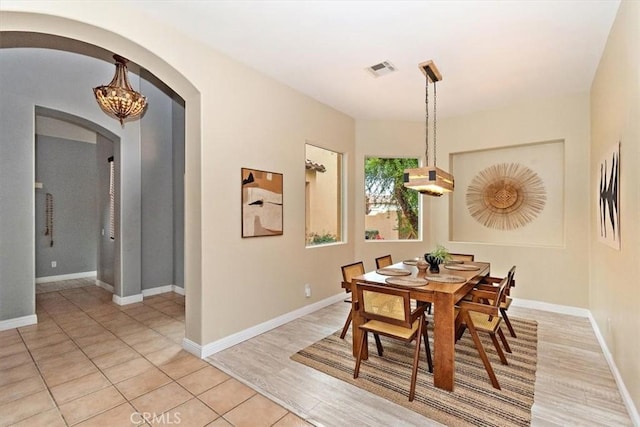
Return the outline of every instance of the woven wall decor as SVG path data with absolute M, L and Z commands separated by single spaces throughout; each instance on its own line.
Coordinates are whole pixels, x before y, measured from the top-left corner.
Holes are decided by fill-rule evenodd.
M 515 163 L 503 163 L 493 165 L 479 172 L 473 179 L 466 192 L 466 205 L 472 217 L 486 227 L 503 230 L 509 230 L 522 227 L 534 220 L 544 208 L 546 201 L 546 193 L 543 181 L 538 175 L 528 167 Z

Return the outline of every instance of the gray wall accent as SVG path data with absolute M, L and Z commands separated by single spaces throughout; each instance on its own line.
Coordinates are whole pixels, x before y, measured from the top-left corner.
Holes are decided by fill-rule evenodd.
M 36 278 L 92 271 L 96 271 L 97 245 L 98 207 L 96 193 L 98 178 L 96 168 L 96 144 L 40 135 L 36 135 L 36 181 L 41 182 L 44 187 L 35 191 L 36 269 Z M 52 194 L 53 206 L 53 246 L 51 246 L 51 235 L 45 235 L 45 206 L 47 193 Z M 50 264 L 54 261 L 58 264 L 55 268 Z
M 109 233 L 110 218 L 109 211 L 109 205 L 110 197 L 109 193 L 110 169 L 109 157 L 114 156 L 114 142 L 98 133 L 96 146 L 97 152 L 96 159 L 96 170 L 98 174 L 98 185 L 96 195 L 98 202 L 99 217 L 98 244 L 98 258 L 97 279 L 114 287 L 115 279 L 115 251 L 116 241 L 110 238 Z
M 175 285 L 184 288 L 184 200 L 185 196 L 184 191 L 185 155 L 185 113 L 184 102 L 179 102 L 174 100 L 172 103 L 172 111 L 173 153 L 173 220 L 174 262 L 174 276 L 173 281 Z
M 142 79 L 141 91 L 147 97 L 148 105 L 141 126 L 141 189 L 142 229 L 141 276 L 142 290 L 173 284 L 173 182 L 172 114 L 172 101 L 161 90 Z

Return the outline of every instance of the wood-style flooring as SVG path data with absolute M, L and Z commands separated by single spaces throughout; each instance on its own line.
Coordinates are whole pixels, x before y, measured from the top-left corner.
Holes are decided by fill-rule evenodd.
M 346 383 L 290 360 L 292 354 L 341 328 L 350 307 L 343 303 L 336 303 L 216 354 L 208 358 L 213 365 L 251 386 L 313 424 L 320 426 L 421 426 L 440 425 L 413 412 Z M 628 426 L 632 424 L 607 363 L 588 319 L 584 318 L 512 306 L 509 312 L 510 316 L 538 320 L 538 362 L 535 389 L 535 400 L 532 409 L 532 426 Z

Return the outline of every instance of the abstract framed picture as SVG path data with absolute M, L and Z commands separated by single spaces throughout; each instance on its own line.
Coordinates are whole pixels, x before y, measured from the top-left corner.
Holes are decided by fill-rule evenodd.
M 620 250 L 620 214 L 619 210 L 620 162 L 620 141 L 605 151 L 599 165 L 599 178 L 597 191 L 599 227 L 599 241 L 615 249 Z
M 283 235 L 283 174 L 246 168 L 241 168 L 242 208 L 242 237 L 253 237 Z

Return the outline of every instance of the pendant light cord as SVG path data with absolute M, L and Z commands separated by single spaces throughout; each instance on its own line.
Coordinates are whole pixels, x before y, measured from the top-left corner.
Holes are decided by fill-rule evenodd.
M 434 167 L 436 167 L 437 166 L 436 161 L 436 151 L 437 153 L 436 144 L 436 125 L 437 121 L 436 110 L 437 112 L 436 104 L 437 102 L 436 81 L 433 82 L 434 86 L 434 95 L 433 93 L 434 101 L 434 109 L 433 118 L 434 124 L 433 122 L 434 146 L 433 151 L 434 151 L 433 155 L 434 159 Z
M 429 124 L 428 91 L 429 79 L 430 78 L 426 77 L 425 90 L 425 130 L 425 160 L 426 162 L 425 167 L 429 167 Z

